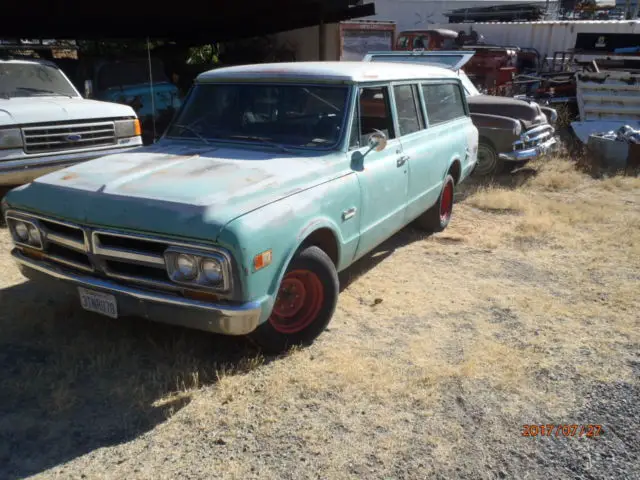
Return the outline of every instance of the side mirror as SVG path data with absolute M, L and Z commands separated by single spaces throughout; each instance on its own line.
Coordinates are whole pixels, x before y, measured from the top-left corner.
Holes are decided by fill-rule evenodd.
M 92 81 L 90 80 L 85 80 L 84 85 L 84 94 L 85 98 L 91 98 L 93 95 Z
M 370 135 L 368 141 L 369 147 L 369 151 L 373 150 L 377 152 L 383 151 L 387 144 L 387 138 L 385 134 L 381 131 L 376 129 L 375 132 Z

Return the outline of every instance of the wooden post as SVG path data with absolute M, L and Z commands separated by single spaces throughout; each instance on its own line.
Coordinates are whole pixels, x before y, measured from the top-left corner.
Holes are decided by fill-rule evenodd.
M 323 16 L 321 17 L 320 22 L 318 26 L 318 30 L 319 60 L 323 61 L 327 59 L 326 56 L 326 29 Z

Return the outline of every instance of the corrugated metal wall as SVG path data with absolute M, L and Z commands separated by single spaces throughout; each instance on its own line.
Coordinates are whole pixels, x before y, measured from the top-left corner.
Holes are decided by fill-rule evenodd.
M 429 28 L 444 28 L 456 31 L 464 31 L 469 33 L 472 29 L 484 35 L 486 42 L 501 45 L 513 45 L 521 47 L 534 48 L 544 57 L 552 57 L 554 52 L 569 50 L 575 46 L 576 36 L 578 32 L 591 33 L 617 33 L 640 34 L 640 21 L 553 21 L 500 23 L 496 22 L 480 23 L 442 24 L 429 26 Z

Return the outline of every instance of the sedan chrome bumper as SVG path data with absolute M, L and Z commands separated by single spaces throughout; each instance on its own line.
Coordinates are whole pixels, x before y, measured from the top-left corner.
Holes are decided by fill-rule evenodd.
M 502 153 L 499 155 L 501 159 L 508 161 L 512 161 L 529 160 L 546 155 L 557 143 L 556 139 L 552 137 L 548 140 L 532 148 L 524 150 L 516 150 L 506 153 Z
M 33 260 L 25 255 L 16 247 L 11 253 L 24 276 L 36 281 L 50 281 L 53 286 L 60 286 L 70 293 L 78 286 L 98 292 L 113 295 L 116 299 L 120 316 L 137 316 L 160 322 L 228 335 L 245 335 L 256 329 L 260 322 L 264 305 L 267 299 L 239 304 L 215 304 L 186 298 L 176 295 L 126 286 L 113 281 L 76 273 L 72 273 L 48 262 Z

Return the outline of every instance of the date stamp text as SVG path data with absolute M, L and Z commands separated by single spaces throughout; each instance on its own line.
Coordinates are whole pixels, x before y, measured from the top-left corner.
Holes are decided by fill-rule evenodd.
M 596 424 L 524 424 L 521 433 L 523 437 L 580 437 L 595 438 L 601 436 L 604 432 L 602 425 Z

